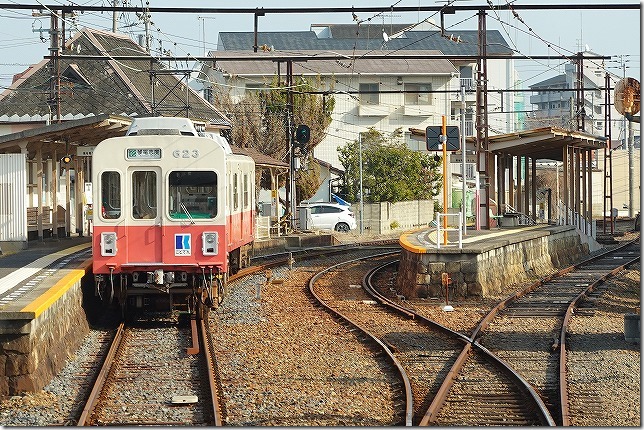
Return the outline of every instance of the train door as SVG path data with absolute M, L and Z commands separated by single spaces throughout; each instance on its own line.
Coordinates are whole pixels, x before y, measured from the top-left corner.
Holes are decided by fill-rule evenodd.
M 162 212 L 160 202 L 162 194 L 159 189 L 162 180 L 160 168 L 150 167 L 152 168 L 130 168 L 128 172 L 130 199 L 130 219 L 127 234 L 128 263 L 162 263 Z

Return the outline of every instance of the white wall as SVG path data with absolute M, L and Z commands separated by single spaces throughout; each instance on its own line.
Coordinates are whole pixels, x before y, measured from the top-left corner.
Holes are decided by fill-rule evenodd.
M 26 190 L 27 190 L 26 159 L 26 154 L 0 154 L 0 242 L 27 242 L 27 237 Z

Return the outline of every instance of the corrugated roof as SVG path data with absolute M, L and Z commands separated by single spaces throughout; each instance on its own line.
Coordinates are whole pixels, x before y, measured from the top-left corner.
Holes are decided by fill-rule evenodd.
M 293 74 L 298 75 L 316 75 L 320 74 L 347 75 L 357 74 L 398 75 L 402 74 L 409 75 L 450 74 L 458 71 L 448 59 L 419 59 L 410 57 L 418 55 L 443 55 L 438 51 L 406 51 L 395 53 L 399 55 L 410 55 L 408 59 L 393 59 L 389 61 L 379 59 L 363 58 L 363 55 L 374 54 L 368 51 L 312 51 L 301 50 L 294 52 L 272 51 L 268 52 L 236 51 L 226 51 L 223 55 L 220 50 L 209 53 L 217 58 L 216 66 L 223 71 L 232 75 L 256 76 L 271 76 L 276 73 L 277 66 L 275 62 L 266 60 L 273 58 L 282 58 L 289 55 L 308 56 L 314 59 L 316 55 L 322 55 L 326 57 L 337 54 L 339 60 L 319 60 L 293 63 Z M 226 60 L 226 56 L 257 58 L 257 60 Z
M 141 47 L 126 36 L 85 28 L 67 43 L 63 54 L 100 55 L 135 55 L 149 58 L 151 61 L 122 61 L 110 60 L 102 61 L 79 59 L 60 59 L 60 71 L 70 71 L 61 76 L 61 118 L 80 118 L 103 114 L 131 116 L 147 115 L 152 113 L 152 91 L 148 72 L 151 66 L 155 70 L 163 69 L 160 63 L 144 51 Z M 50 76 L 48 61 L 44 60 L 32 67 L 0 95 L 0 118 L 45 118 L 49 116 L 49 98 Z M 158 113 L 168 116 L 182 116 L 209 121 L 220 126 L 230 126 L 225 117 L 199 95 L 189 90 L 190 98 L 186 104 L 186 87 L 172 75 L 159 75 L 155 98 Z
M 317 51 L 330 50 L 369 50 L 398 51 L 405 50 L 416 51 L 437 50 L 447 55 L 478 55 L 478 30 L 465 30 L 454 32 L 455 37 L 460 36 L 461 42 L 457 43 L 441 36 L 440 31 L 419 31 L 413 30 L 405 32 L 402 37 L 389 40 L 385 45 L 382 34 L 383 26 L 367 27 L 362 24 L 356 37 L 357 25 L 342 24 L 329 26 L 332 38 L 318 37 L 314 31 L 280 32 L 258 32 L 258 46 L 266 45 L 275 49 L 288 51 L 313 50 Z M 252 50 L 254 43 L 254 32 L 219 32 L 218 50 Z M 487 55 L 502 54 L 513 54 L 512 50 L 498 30 L 487 30 Z M 408 27 L 410 25 L 400 25 L 395 30 Z M 389 26 L 385 26 L 385 31 L 390 31 Z
M 589 150 L 596 150 L 605 148 L 607 144 L 607 137 L 594 135 L 581 131 L 567 130 L 556 127 L 542 127 L 534 129 L 525 130 L 509 133 L 489 136 L 488 140 L 490 152 L 500 155 L 527 156 L 537 159 L 545 159 L 563 161 L 563 151 L 565 147 L 574 147 Z M 409 128 L 413 140 L 425 141 L 426 130 Z M 467 150 L 475 148 L 476 137 L 470 136 L 466 138 Z

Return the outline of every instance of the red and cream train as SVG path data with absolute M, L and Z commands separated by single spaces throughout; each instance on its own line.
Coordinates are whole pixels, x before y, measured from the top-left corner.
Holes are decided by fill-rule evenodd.
M 135 119 L 124 137 L 109 138 L 98 144 L 93 152 L 92 173 L 94 211 L 93 222 L 93 269 L 97 294 L 111 301 L 116 298 L 124 312 L 133 308 L 165 309 L 186 306 L 192 312 L 201 315 L 205 307 L 216 306 L 223 298 L 228 275 L 234 273 L 249 263 L 248 249 L 254 238 L 255 210 L 255 163 L 250 157 L 233 153 L 227 141 L 222 136 L 198 130 L 193 122 L 185 118 L 150 117 Z

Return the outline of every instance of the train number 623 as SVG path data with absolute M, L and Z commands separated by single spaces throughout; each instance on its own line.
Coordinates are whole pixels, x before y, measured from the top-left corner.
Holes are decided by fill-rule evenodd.
M 190 150 L 187 149 L 179 150 L 178 149 L 173 151 L 173 156 L 176 158 L 198 158 L 199 156 L 199 150 L 196 149 Z

